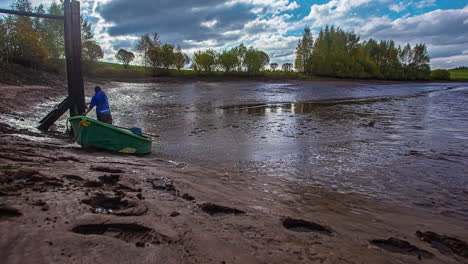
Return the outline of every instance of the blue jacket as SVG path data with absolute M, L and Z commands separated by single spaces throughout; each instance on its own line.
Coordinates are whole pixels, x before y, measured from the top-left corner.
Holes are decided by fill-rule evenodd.
M 99 114 L 111 114 L 108 102 L 108 98 L 106 94 L 102 91 L 99 91 L 93 96 L 91 102 L 89 106 L 89 109 L 92 109 L 95 105 L 96 107 L 96 113 Z

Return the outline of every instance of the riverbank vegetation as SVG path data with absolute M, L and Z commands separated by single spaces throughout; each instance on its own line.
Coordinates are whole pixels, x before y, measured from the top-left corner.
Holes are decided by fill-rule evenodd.
M 272 61 L 267 53 L 254 47 L 248 47 L 243 44 L 220 51 L 209 49 L 195 51 L 192 57 L 184 53 L 180 46 L 161 42 L 158 33 L 142 35 L 133 50 L 120 49 L 117 53 L 112 55 L 122 64 L 118 68 L 115 64 L 98 62 L 104 57 L 104 52 L 94 37 L 92 25 L 82 17 L 82 57 L 85 75 L 101 77 L 111 77 L 116 79 L 120 77 L 144 78 L 160 76 L 188 77 L 192 78 L 213 76 L 250 77 L 299 79 L 338 78 L 396 80 L 468 80 L 467 69 L 461 67 L 450 71 L 442 70 L 431 71 L 428 53 L 425 44 L 398 46 L 391 40 L 376 41 L 372 39 L 360 42 L 360 37 L 352 32 L 346 32 L 338 27 L 328 26 L 321 30 L 315 40 L 310 29 L 306 27 L 297 45 L 295 63 L 287 62 L 282 64 Z M 64 73 L 65 65 L 63 21 L 6 15 L 0 18 L 0 67 L 17 64 L 36 69 Z M 59 2 L 46 7 L 42 5 L 33 8 L 30 0 L 15 0 L 11 6 L 14 10 L 63 16 L 63 4 Z M 141 66 L 130 65 L 138 59 Z
M 61 72 L 65 71 L 65 61 L 64 34 L 63 21 L 58 20 L 9 15 L 0 18 L 0 66 L 4 67 L 13 64 L 17 64 L 37 69 L 47 70 Z M 83 67 L 85 71 L 90 72 L 94 70 L 95 62 L 103 58 L 104 54 L 101 47 L 94 37 L 93 29 L 91 24 L 83 16 L 81 20 L 82 36 L 82 53 Z M 34 8 L 30 0 L 16 0 L 11 4 L 11 9 L 19 11 L 63 16 L 63 4 L 53 2 L 47 7 L 41 4 Z
M 305 27 L 302 38 L 297 45 L 295 67 L 297 70 L 306 74 L 342 78 L 376 79 L 397 80 L 429 80 L 431 74 L 430 61 L 425 44 L 419 44 L 413 47 L 409 44 L 403 47 L 397 46 L 393 40 L 384 40 L 378 41 L 370 39 L 361 43 L 359 36 L 351 32 L 346 32 L 340 28 L 330 27 L 321 30 L 316 40 L 313 39 L 310 28 Z

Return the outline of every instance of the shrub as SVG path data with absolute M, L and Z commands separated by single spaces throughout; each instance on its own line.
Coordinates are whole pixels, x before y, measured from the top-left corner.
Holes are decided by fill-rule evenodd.
M 431 79 L 436 80 L 450 80 L 450 75 L 449 71 L 442 69 L 438 69 L 440 70 L 435 70 L 431 72 Z

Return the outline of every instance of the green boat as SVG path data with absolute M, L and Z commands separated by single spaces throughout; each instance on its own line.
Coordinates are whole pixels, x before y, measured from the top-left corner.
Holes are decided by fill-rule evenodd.
M 84 147 L 91 146 L 102 149 L 124 153 L 137 154 L 143 154 L 150 153 L 153 139 L 137 135 L 106 123 L 101 122 L 97 120 L 89 118 L 85 116 L 76 116 L 68 119 L 71 124 L 75 137 L 75 141 Z

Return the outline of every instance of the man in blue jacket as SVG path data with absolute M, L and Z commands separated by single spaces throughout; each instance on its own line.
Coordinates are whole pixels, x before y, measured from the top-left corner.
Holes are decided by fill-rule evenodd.
M 92 98 L 91 102 L 88 109 L 86 113 L 87 115 L 96 105 L 96 111 L 97 119 L 102 122 L 109 123 L 107 124 L 112 124 L 112 118 L 108 102 L 108 98 L 107 96 L 98 85 L 95 88 L 95 94 Z

